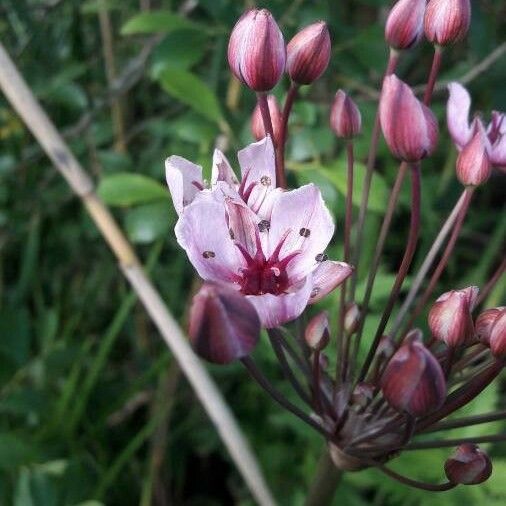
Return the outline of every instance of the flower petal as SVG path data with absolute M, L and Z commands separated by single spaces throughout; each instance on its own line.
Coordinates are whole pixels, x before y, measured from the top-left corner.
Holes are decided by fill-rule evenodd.
M 317 267 L 313 273 L 313 287 L 309 302 L 311 304 L 316 303 L 332 291 L 350 276 L 353 272 L 353 267 L 347 263 L 334 261 L 324 261 Z
M 309 276 L 290 292 L 282 295 L 263 294 L 265 295 L 248 295 L 246 297 L 255 307 L 259 315 L 263 327 L 268 328 L 276 327 L 297 318 L 304 310 L 307 305 L 311 293 L 312 287 L 311 276 Z
M 203 186 L 202 173 L 202 167 L 191 162 L 179 156 L 171 156 L 165 160 L 166 179 L 172 198 L 175 209 L 178 214 L 182 212 L 184 207 L 190 204 Z
M 286 238 L 281 250 L 280 259 L 296 251 L 301 252 L 289 265 L 288 272 L 290 278 L 296 280 L 301 279 L 308 275 L 318 263 L 317 257 L 322 254 L 330 241 L 334 232 L 334 224 L 330 213 L 323 200 L 319 189 L 313 184 L 308 184 L 298 189 L 280 194 L 273 207 L 271 217 L 271 222 L 269 234 L 269 254 L 271 254 L 289 230 L 290 232 Z
M 453 82 L 448 85 L 449 93 L 449 99 L 447 105 L 447 123 L 450 134 L 455 144 L 460 149 L 470 141 L 472 134 L 472 130 L 469 123 L 469 115 L 471 104 L 471 99 L 469 94 L 465 88 L 457 82 Z
M 217 181 L 223 181 L 229 185 L 234 188 L 238 185 L 238 181 L 236 176 L 229 162 L 223 153 L 219 150 L 215 149 L 213 156 L 212 172 L 211 181 L 212 186 L 216 185 Z
M 250 255 L 253 258 L 257 252 L 257 243 L 256 238 L 259 233 L 258 230 L 258 222 L 259 220 L 256 214 L 251 211 L 243 202 L 235 202 L 231 200 L 227 200 L 225 204 L 227 210 L 230 235 L 235 242 L 243 246 Z
M 502 134 L 498 139 L 492 146 L 489 155 L 490 161 L 492 165 L 500 168 L 504 171 L 506 168 L 506 134 Z M 506 123 L 506 121 L 503 122 Z
M 222 282 L 232 282 L 236 280 L 239 269 L 245 265 L 242 258 L 231 238 L 223 205 L 219 202 L 208 200 L 202 200 L 187 207 L 176 224 L 175 232 L 178 242 L 186 252 L 190 261 L 204 280 Z

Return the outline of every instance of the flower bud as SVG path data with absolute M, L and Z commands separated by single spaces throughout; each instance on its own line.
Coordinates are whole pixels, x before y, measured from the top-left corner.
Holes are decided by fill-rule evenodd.
M 395 409 L 409 414 L 414 417 L 421 417 L 441 407 L 446 397 L 446 385 L 444 375 L 439 363 L 423 343 L 415 338 L 406 338 L 406 341 L 392 357 L 386 367 L 381 379 L 381 386 L 383 394 L 388 403 Z
M 350 335 L 354 334 L 358 330 L 360 319 L 360 311 L 358 305 L 355 303 L 349 303 L 346 308 L 345 312 L 344 323 L 344 328 L 347 334 Z
M 331 51 L 331 42 L 328 28 L 326 22 L 320 21 L 307 26 L 297 33 L 290 41 L 287 46 L 287 55 L 286 70 L 293 82 L 300 84 L 310 84 L 317 80 L 325 71 L 329 63 Z
M 506 310 L 504 307 L 496 319 L 491 329 L 490 334 L 490 347 L 493 355 L 499 358 L 506 358 Z
M 462 150 L 459 154 L 456 164 L 456 169 L 457 177 L 462 184 L 466 186 L 477 186 L 482 184 L 487 181 L 491 173 L 491 166 L 487 150 L 485 134 L 479 126 L 476 132 L 471 140 Z
M 492 464 L 487 454 L 474 444 L 461 444 L 455 451 L 445 462 L 445 473 L 449 481 L 453 484 L 473 485 L 482 483 L 488 479 L 492 473 Z
M 476 320 L 475 325 L 475 334 L 478 340 L 485 344 L 490 345 L 490 338 L 492 329 L 497 320 L 499 319 L 502 314 L 506 313 L 506 306 L 502 306 L 485 310 L 480 314 Z
M 452 290 L 441 295 L 436 301 L 429 312 L 428 319 L 428 323 L 431 331 L 434 338 L 443 341 L 450 347 L 455 347 L 466 343 L 474 336 L 474 327 L 471 313 L 474 307 L 479 290 L 478 287 L 473 286 L 460 290 Z
M 471 9 L 470 0 L 429 0 L 425 13 L 424 26 L 425 34 L 428 40 L 434 44 L 442 46 L 451 44 L 465 37 L 469 29 L 471 18 Z
M 391 151 L 397 158 L 409 162 L 416 162 L 430 155 L 435 150 L 438 138 L 438 128 L 437 121 L 432 111 L 418 100 L 409 86 L 392 74 L 385 78 L 379 108 L 381 125 L 385 139 Z
M 328 315 L 326 311 L 323 311 L 312 318 L 308 324 L 305 331 L 305 339 L 308 346 L 315 351 L 321 351 L 327 346 L 330 338 Z
M 377 350 L 377 355 L 389 359 L 393 355 L 396 349 L 395 343 L 392 338 L 388 335 L 383 335 L 380 340 Z
M 282 113 L 276 97 L 273 95 L 269 95 L 267 100 L 273 129 L 274 139 L 276 144 L 280 142 L 279 136 L 281 131 L 282 123 Z M 263 120 L 260 108 L 261 107 L 257 104 L 253 112 L 251 120 L 251 130 L 254 138 L 258 141 L 263 139 L 267 135 L 265 131 Z
M 410 48 L 418 42 L 423 34 L 423 22 L 426 4 L 426 0 L 399 0 L 393 7 L 389 14 L 385 28 L 385 38 L 390 47 L 401 50 Z
M 228 59 L 231 70 L 236 77 L 253 90 L 259 92 L 269 91 L 278 83 L 285 69 L 286 55 L 286 50 L 283 36 L 271 13 L 265 9 L 253 9 L 245 13 L 237 22 L 231 34 L 228 47 Z
M 338 90 L 336 94 L 331 108 L 330 125 L 337 137 L 341 138 L 350 139 L 359 134 L 361 130 L 361 115 L 359 110 L 353 100 L 342 90 Z
M 220 364 L 226 364 L 249 355 L 258 342 L 260 333 L 260 322 L 259 317 L 253 305 L 242 295 L 236 290 L 218 284 L 204 284 L 193 299 L 190 314 L 189 339 L 196 353 L 210 362 Z
M 374 398 L 375 387 L 372 383 L 362 382 L 357 384 L 357 385 L 353 391 L 352 398 L 352 404 L 359 407 L 363 407 L 367 406 L 369 402 Z

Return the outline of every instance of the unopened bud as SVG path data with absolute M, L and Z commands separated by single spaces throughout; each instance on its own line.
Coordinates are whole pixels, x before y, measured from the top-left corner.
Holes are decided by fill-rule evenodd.
M 410 48 L 416 44 L 421 38 L 423 34 L 423 21 L 426 4 L 426 0 L 399 0 L 393 7 L 389 14 L 385 28 L 385 38 L 390 47 L 401 50 Z
M 380 340 L 377 350 L 377 355 L 386 358 L 390 358 L 394 353 L 396 348 L 393 339 L 388 335 L 383 335 Z M 407 335 L 410 336 L 411 334 Z
M 502 306 L 485 310 L 480 314 L 476 320 L 475 325 L 475 334 L 478 340 L 485 344 L 489 345 L 492 329 L 497 320 L 506 312 L 506 306 Z
M 280 141 L 279 137 L 282 127 L 282 113 L 276 97 L 273 95 L 269 95 L 267 99 L 270 116 L 273 129 L 274 141 L 277 145 Z M 254 137 L 258 142 L 260 140 L 267 136 L 265 129 L 260 107 L 258 103 L 253 112 L 251 120 L 251 130 Z
M 428 319 L 428 323 L 431 331 L 434 338 L 443 341 L 450 347 L 455 347 L 466 343 L 474 336 L 474 326 L 471 313 L 474 307 L 479 290 L 478 287 L 473 286 L 460 290 L 452 290 L 441 295 L 436 301 L 429 312 Z
M 336 136 L 340 138 L 351 139 L 360 133 L 361 129 L 361 115 L 359 109 L 351 98 L 342 90 L 338 90 L 336 94 L 331 108 L 330 125 Z
M 326 311 L 323 311 L 312 318 L 307 325 L 305 332 L 305 339 L 308 346 L 313 350 L 320 351 L 326 347 L 330 339 L 328 315 Z
M 290 41 L 287 46 L 287 60 L 286 69 L 292 81 L 298 84 L 310 84 L 317 80 L 323 73 L 326 69 L 329 63 L 331 51 L 331 43 L 327 23 L 320 21 L 306 27 L 296 34 Z
M 425 34 L 428 40 L 434 44 L 442 46 L 448 45 L 460 40 L 465 37 L 469 29 L 471 18 L 471 9 L 470 0 L 429 0 L 425 13 L 424 26 Z
M 252 304 L 236 290 L 216 284 L 205 284 L 193 298 L 190 314 L 189 339 L 196 353 L 210 362 L 220 364 L 226 364 L 249 355 L 258 342 L 260 333 L 260 321 L 257 312 Z
M 482 127 L 478 126 L 477 130 L 470 142 L 465 146 L 459 154 L 456 164 L 456 171 L 459 181 L 466 186 L 477 186 L 482 184 L 487 181 L 491 173 L 491 166 L 487 149 L 487 144 L 486 135 Z
M 358 329 L 360 321 L 360 311 L 358 305 L 355 303 L 349 303 L 346 308 L 345 312 L 344 323 L 344 328 L 347 334 L 350 335 L 354 334 Z
M 478 338 L 489 345 L 493 355 L 499 358 L 506 358 L 506 307 L 501 307 L 486 311 L 479 316 L 476 323 L 476 330 Z
M 380 120 L 383 133 L 390 150 L 397 158 L 409 162 L 416 162 L 432 154 L 436 147 L 438 138 L 438 128 L 437 121 L 432 111 L 417 99 L 409 86 L 392 74 L 385 78 L 380 103 Z
M 360 382 L 362 383 L 358 383 L 353 392 L 352 397 L 353 405 L 356 405 L 360 407 L 365 407 L 372 400 L 374 395 L 375 389 L 374 385 L 364 382 Z
M 237 22 L 231 34 L 228 49 L 228 59 L 230 67 L 234 75 L 251 89 L 258 92 L 270 91 L 279 81 L 285 69 L 286 57 L 286 49 L 282 33 L 272 15 L 267 9 L 254 9 L 245 13 Z
M 461 444 L 455 451 L 445 462 L 445 473 L 449 481 L 453 484 L 473 485 L 482 483 L 488 479 L 492 473 L 492 464 L 488 455 L 477 446 L 473 444 Z
M 392 357 L 386 367 L 381 379 L 381 386 L 383 394 L 388 403 L 396 410 L 407 413 L 414 417 L 421 417 L 441 407 L 446 397 L 446 384 L 443 372 L 439 363 L 427 348 L 419 340 L 412 338 L 407 340 Z

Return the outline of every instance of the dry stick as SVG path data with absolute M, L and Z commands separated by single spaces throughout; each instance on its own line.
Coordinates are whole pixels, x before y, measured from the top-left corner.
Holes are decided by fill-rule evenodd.
M 451 231 L 458 216 L 465 199 L 465 189 L 454 207 L 440 231 L 429 251 L 416 276 L 412 284 L 405 301 L 399 311 L 390 333 L 393 338 L 399 329 L 406 314 L 409 310 L 424 280 L 447 236 Z
M 464 192 L 464 199 L 447 245 L 437 266 L 430 279 L 429 283 L 416 307 L 411 315 L 409 320 L 401 334 L 401 336 L 405 336 L 414 323 L 432 294 L 443 272 L 447 265 L 454 248 L 459 235 L 474 192 L 474 187 L 468 187 Z
M 365 220 L 367 211 L 367 207 L 376 157 L 380 132 L 379 106 L 376 115 L 370 144 L 370 148 L 367 161 L 367 167 L 364 182 L 362 196 L 357 223 L 357 228 L 354 252 L 352 263 L 355 267 L 355 272 L 351 280 L 350 300 L 354 301 L 355 292 L 358 279 L 358 267 L 360 255 L 362 247 Z M 395 50 L 391 49 L 387 66 L 384 77 L 387 77 L 395 71 L 399 58 L 399 53 Z
M 209 374 L 189 346 L 181 330 L 143 270 L 137 259 L 133 250 L 108 209 L 95 194 L 92 181 L 75 158 L 15 67 L 1 43 L 0 44 L 0 87 L 6 96 L 43 148 L 58 170 L 66 180 L 75 194 L 81 198 L 92 218 L 115 255 L 125 276 L 130 283 L 167 344 L 175 356 L 196 394 L 218 431 L 231 456 L 257 501 L 263 505 L 274 505 L 275 503 L 262 475 L 259 466 L 227 405 Z

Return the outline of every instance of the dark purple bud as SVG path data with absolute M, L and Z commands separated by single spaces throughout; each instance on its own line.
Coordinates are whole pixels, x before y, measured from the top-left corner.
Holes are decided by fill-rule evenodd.
M 312 318 L 308 324 L 305 331 L 305 339 L 308 346 L 313 350 L 320 351 L 324 349 L 328 344 L 330 337 L 328 315 L 326 311 L 323 311 Z
M 210 362 L 220 364 L 226 364 L 249 355 L 255 347 L 259 339 L 260 331 L 260 321 L 257 312 L 252 304 L 236 290 L 218 284 L 205 284 L 194 297 L 190 311 L 190 320 L 189 333 L 190 341 L 196 353 Z
M 280 142 L 279 136 L 281 131 L 283 119 L 282 118 L 282 112 L 275 96 L 270 94 L 267 98 L 269 111 L 272 124 L 275 144 Z M 266 137 L 266 133 L 260 108 L 261 107 L 257 104 L 253 112 L 251 120 L 251 130 L 254 138 L 258 141 Z
M 350 139 L 358 135 L 361 130 L 361 115 L 359 110 L 353 100 L 342 90 L 338 90 L 336 94 L 331 108 L 330 121 L 330 125 L 337 137 L 341 138 Z
M 425 35 L 431 43 L 443 46 L 451 44 L 464 38 L 467 34 L 469 29 L 471 18 L 471 7 L 470 0 L 430 0 L 427 5 L 424 22 Z
M 492 464 L 487 454 L 481 450 L 478 446 L 471 444 L 461 444 L 455 451 L 452 456 L 447 459 L 445 463 L 445 473 L 449 481 L 454 484 L 473 485 L 482 483 L 488 479 L 492 473 Z
M 258 92 L 270 91 L 279 81 L 285 69 L 286 57 L 286 49 L 282 33 L 272 15 L 267 9 L 254 9 L 245 13 L 237 22 L 231 34 L 228 49 L 228 59 L 230 67 L 234 75 L 251 89 Z
M 421 417 L 441 407 L 446 397 L 446 384 L 443 372 L 439 363 L 427 348 L 415 337 L 409 337 L 389 361 L 381 379 L 381 386 L 384 397 L 391 406 L 399 411 L 408 413 L 414 417 Z
M 298 84 L 310 84 L 317 80 L 327 68 L 330 59 L 331 49 L 331 43 L 327 23 L 320 21 L 306 27 L 296 34 L 290 41 L 287 46 L 287 71 L 292 81 Z
M 429 312 L 428 323 L 434 338 L 445 342 L 450 347 L 458 346 L 466 343 L 474 336 L 474 327 L 471 313 L 474 307 L 479 290 L 478 287 L 472 286 L 461 290 L 452 290 L 441 295 L 436 301 Z

